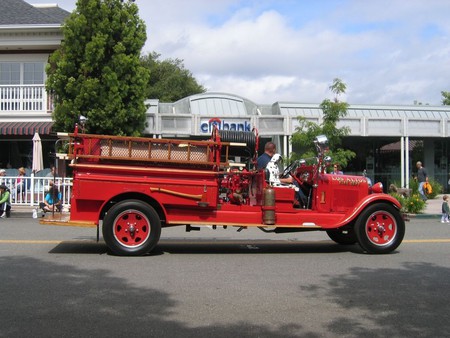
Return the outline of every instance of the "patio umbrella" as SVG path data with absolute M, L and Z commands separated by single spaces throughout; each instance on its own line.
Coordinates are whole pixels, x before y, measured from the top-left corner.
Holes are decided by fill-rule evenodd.
M 42 148 L 41 139 L 38 133 L 36 132 L 33 137 L 33 153 L 32 172 L 34 173 L 43 170 L 43 159 Z

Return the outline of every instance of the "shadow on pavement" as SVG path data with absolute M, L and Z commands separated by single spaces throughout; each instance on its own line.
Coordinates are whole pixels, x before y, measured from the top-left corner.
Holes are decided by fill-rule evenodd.
M 1 291 L 0 304 L 2 309 L 0 337 L 180 337 L 292 337 L 303 331 L 300 325 L 295 323 L 280 327 L 275 330 L 243 321 L 228 325 L 210 325 L 202 327 L 190 327 L 174 320 L 169 320 L 168 316 L 177 304 L 167 293 L 153 289 L 136 287 L 122 279 L 114 276 L 106 269 L 81 269 L 68 265 L 53 264 L 28 257 L 1 257 L 0 262 L 1 273 L 0 278 Z M 307 332 L 302 332 L 311 337 L 317 337 L 317 335 Z
M 351 337 L 443 337 L 447 336 L 450 329 L 450 323 L 448 319 L 450 279 L 450 269 L 432 264 L 424 263 L 405 263 L 402 269 L 366 268 L 352 268 L 347 274 L 323 276 L 326 281 L 324 287 L 310 286 L 301 287 L 311 297 L 315 298 L 319 297 L 337 305 L 341 308 L 341 314 L 328 324 L 328 331 L 338 335 L 345 334 Z M 356 317 L 349 314 L 355 312 L 360 314 Z
M 165 253 L 176 254 L 260 254 L 276 253 L 278 254 L 305 253 L 332 253 L 343 252 L 364 253 L 358 245 L 340 245 L 330 240 L 318 241 L 297 242 L 277 240 L 278 241 L 236 240 L 208 240 L 200 239 L 196 240 L 190 239 L 172 239 L 168 240 L 161 240 L 153 251 L 146 256 L 160 255 Z M 109 253 L 107 246 L 103 241 L 98 242 L 92 241 L 65 241 L 60 243 L 48 253 L 57 254 L 102 254 Z

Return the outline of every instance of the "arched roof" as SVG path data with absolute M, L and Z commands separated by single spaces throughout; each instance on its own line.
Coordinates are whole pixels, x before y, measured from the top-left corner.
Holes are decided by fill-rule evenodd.
M 213 115 L 222 116 L 241 116 L 258 115 L 258 108 L 257 104 L 243 97 L 236 95 L 225 93 L 208 92 L 206 93 L 192 95 L 173 103 L 174 113 L 184 113 L 189 112 L 194 115 L 202 115 L 209 116 Z

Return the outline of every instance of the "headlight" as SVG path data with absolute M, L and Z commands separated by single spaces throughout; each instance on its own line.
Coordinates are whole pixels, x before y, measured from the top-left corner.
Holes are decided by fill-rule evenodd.
M 376 183 L 372 186 L 372 192 L 375 193 L 383 193 L 383 184 L 380 182 Z

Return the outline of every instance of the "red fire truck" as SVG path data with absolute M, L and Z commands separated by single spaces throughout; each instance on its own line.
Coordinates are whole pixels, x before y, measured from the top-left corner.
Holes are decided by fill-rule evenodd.
M 399 201 L 384 192 L 381 183 L 371 184 L 364 176 L 334 175 L 326 173 L 331 161 L 327 154 L 327 137 L 321 136 L 316 139 L 317 156 L 311 160 L 298 160 L 288 165 L 281 175 L 291 175 L 296 184 L 287 185 L 270 183 L 268 170 L 256 170 L 256 163 L 259 140 L 257 132 L 221 130 L 215 129 L 208 140 L 159 139 L 83 134 L 76 128 L 74 133 L 64 134 L 68 144 L 68 156 L 73 174 L 70 213 L 54 213 L 41 219 L 42 224 L 73 226 L 89 226 L 97 228 L 97 239 L 101 228 L 104 241 L 112 252 L 119 255 L 140 255 L 150 252 L 157 245 L 162 229 L 175 226 L 185 226 L 187 231 L 198 230 L 205 226 L 231 228 L 239 230 L 256 227 L 267 233 L 278 233 L 312 231 L 324 231 L 335 242 L 346 245 L 358 243 L 365 252 L 380 254 L 393 252 L 400 244 L 404 238 L 405 225 Z M 298 205 L 296 198 L 298 188 L 306 198 L 302 205 Z

